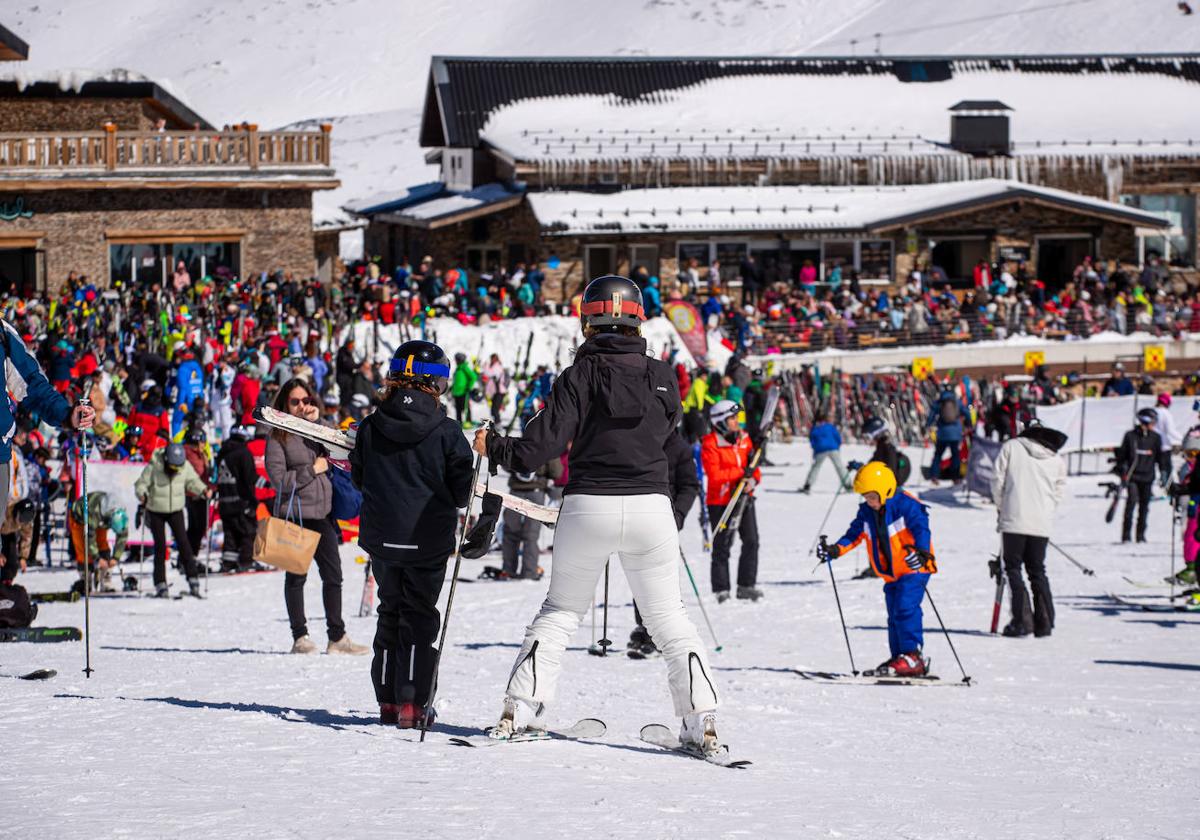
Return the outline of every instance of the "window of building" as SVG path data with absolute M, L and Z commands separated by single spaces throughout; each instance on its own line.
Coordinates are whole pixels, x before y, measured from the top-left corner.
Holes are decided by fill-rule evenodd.
M 32 247 L 7 247 L 0 241 L 0 294 L 14 294 L 24 296 L 31 296 L 36 293 L 37 285 L 38 250 Z
M 586 276 L 589 281 L 598 277 L 614 273 L 616 266 L 616 250 L 614 245 L 587 245 L 585 251 L 585 266 Z
M 725 283 L 735 286 L 739 286 L 740 266 L 748 253 L 748 246 L 746 242 L 716 242 L 715 247 L 715 258 L 720 261 L 722 278 Z
M 849 271 L 855 267 L 855 241 L 824 241 L 822 250 L 821 277 L 822 282 L 828 282 L 831 274 L 835 268 L 841 268 L 844 279 L 848 279 Z
M 235 241 L 227 242 L 185 242 L 163 243 L 112 243 L 109 247 L 109 270 L 111 283 L 121 282 L 136 287 L 144 287 L 156 282 L 164 284 L 168 283 L 179 262 L 183 262 L 192 281 L 207 277 L 226 279 L 237 277 L 240 271 L 240 243 Z
M 891 282 L 892 274 L 892 247 L 893 243 L 889 240 L 865 240 L 859 243 L 860 256 L 859 261 L 859 267 L 860 279 L 867 281 L 880 281 Z
M 1159 235 L 1140 236 L 1139 250 L 1144 261 L 1155 255 L 1171 265 L 1191 266 L 1196 264 L 1195 244 L 1197 233 L 1195 195 L 1122 195 L 1121 203 L 1167 217 L 1172 225 Z
M 466 250 L 467 271 L 477 275 L 485 272 L 492 273 L 501 267 L 501 251 L 499 247 L 491 246 L 468 246 Z
M 659 250 L 657 246 L 651 245 L 633 245 L 630 250 L 631 258 L 631 272 L 639 266 L 644 266 L 650 276 L 659 276 Z
M 957 238 L 935 239 L 932 251 L 932 264 L 942 269 L 952 286 L 961 287 L 972 287 L 974 282 L 973 275 L 975 266 L 979 260 L 989 260 L 989 243 L 986 237 L 961 237 Z

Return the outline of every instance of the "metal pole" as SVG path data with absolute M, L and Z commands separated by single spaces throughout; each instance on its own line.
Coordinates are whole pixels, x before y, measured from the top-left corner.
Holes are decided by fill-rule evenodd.
M 838 488 L 823 519 L 818 528 L 818 533 L 823 530 L 828 520 L 837 501 L 844 489 L 844 485 L 839 476 L 839 481 Z M 814 540 L 807 553 L 806 556 L 811 556 L 815 550 L 820 537 Z M 813 571 L 815 572 L 815 566 Z
M 1055 549 L 1087 576 L 1095 576 L 1095 571 L 1085 566 L 1070 555 L 1054 542 L 1051 540 L 1047 543 Z
M 850 661 L 853 676 L 858 676 L 858 672 L 854 663 L 852 651 L 848 636 L 848 632 L 844 618 L 844 615 L 837 586 L 835 577 L 833 573 L 831 562 L 826 561 L 836 602 L 845 641 Z M 825 540 L 825 535 L 821 535 L 820 539 Z
M 971 677 L 967 676 L 958 655 L 956 650 L 953 645 L 950 635 L 942 619 L 930 592 L 926 589 L 925 595 L 934 611 L 951 650 L 963 676 L 962 682 L 968 684 L 971 682 Z
M 680 557 L 694 592 L 697 598 L 698 605 L 702 614 L 714 643 L 716 652 L 722 651 L 723 647 L 719 642 L 717 638 L 710 619 L 705 608 L 696 582 L 681 546 L 680 547 Z

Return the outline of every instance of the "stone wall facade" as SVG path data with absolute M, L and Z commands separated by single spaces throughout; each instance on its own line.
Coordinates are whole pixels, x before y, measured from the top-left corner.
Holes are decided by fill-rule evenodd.
M 0 206 L 20 206 L 33 215 L 0 222 L 0 243 L 34 240 L 45 255 L 43 284 L 54 290 L 72 270 L 109 285 L 109 245 L 115 236 L 146 235 L 151 242 L 158 232 L 164 241 L 187 241 L 188 235 L 227 234 L 224 238 L 240 242 L 241 273 L 281 270 L 307 277 L 316 274 L 310 190 L 302 189 L 153 189 L 57 190 L 16 193 L 0 189 Z
M 0 98 L 0 125 L 5 133 L 41 132 L 100 131 L 106 122 L 113 122 L 122 131 L 154 131 L 158 119 L 165 118 L 169 129 L 189 129 L 193 126 L 183 124 L 154 108 L 147 100 L 139 98 L 71 98 L 37 99 L 21 98 Z

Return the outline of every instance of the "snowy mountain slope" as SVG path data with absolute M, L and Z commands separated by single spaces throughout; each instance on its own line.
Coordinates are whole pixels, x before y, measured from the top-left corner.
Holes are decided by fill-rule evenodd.
M 947 55 L 1109 53 L 1114 54 L 1190 52 L 1200 51 L 1200 14 L 1182 15 L 1175 0 L 1007 0 L 1001 4 L 991 0 L 881 0 L 852 17 L 841 27 L 811 44 L 805 51 L 822 55 Z
M 366 658 L 290 655 L 280 574 L 212 579 L 209 601 L 113 601 L 92 603 L 94 677 L 84 680 L 82 644 L 0 645 L 4 675 L 52 666 L 60 675 L 46 684 L 2 679 L 6 762 L 18 775 L 3 813 L 12 837 L 97 838 L 464 838 L 835 838 L 983 839 L 1188 837 L 1194 820 L 1196 635 L 1200 615 L 1145 613 L 1107 600 L 1106 590 L 1131 591 L 1122 574 L 1153 581 L 1168 570 L 1170 526 L 1163 503 L 1151 504 L 1149 544 L 1114 546 L 1117 526 L 1102 526 L 1105 501 L 1094 476 L 1072 478 L 1056 523 L 1056 542 L 1098 572 L 1088 579 L 1055 554 L 1046 559 L 1058 609 L 1052 638 L 1010 640 L 986 634 L 994 590 L 985 565 L 997 542 L 992 507 L 933 504 L 931 517 L 940 570 L 929 588 L 975 686 L 933 689 L 819 684 L 802 680 L 792 669 L 848 671 L 849 665 L 828 576 L 806 553 L 826 509 L 834 506 L 826 533 L 839 535 L 856 508 L 825 471 L 811 496 L 795 495 L 811 456 L 807 445 L 774 444 L 758 497 L 763 602 L 714 604 L 694 510 L 682 540 L 724 650 L 710 655 L 721 695 L 720 730 L 737 755 L 756 762 L 748 771 L 729 772 L 650 748 L 636 740 L 640 725 L 673 721 L 663 663 L 588 656 L 590 616 L 571 640 L 550 722 L 560 727 L 586 715 L 604 718 L 610 731 L 596 742 L 523 744 L 476 751 L 449 745 L 448 738 L 493 723 L 522 632 L 546 594 L 547 582 L 470 583 L 457 587 L 442 675 L 439 729 L 419 745 L 415 734 L 377 726 Z M 834 564 L 857 667 L 877 665 L 888 651 L 880 581 L 850 579 L 863 564 L 862 549 Z M 356 617 L 363 572 L 350 545 L 343 550 L 344 608 L 351 637 L 369 642 L 375 621 Z M 633 625 L 629 587 L 614 561 L 608 636 L 622 647 Z M 926 651 L 943 680 L 956 681 L 959 673 L 932 611 L 926 608 Z M 39 624 L 78 624 L 83 604 L 43 604 Z M 21 578 L 34 591 L 67 588 L 69 572 L 31 570 Z M 307 586 L 309 629 L 323 642 L 319 584 L 314 573 Z M 684 602 L 708 641 L 693 593 L 685 587 Z M 471 578 L 493 557 L 463 563 Z

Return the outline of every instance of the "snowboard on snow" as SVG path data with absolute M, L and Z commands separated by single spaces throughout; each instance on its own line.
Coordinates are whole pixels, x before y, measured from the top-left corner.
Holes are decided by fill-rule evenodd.
M 650 724 L 643 727 L 640 732 L 640 740 L 650 744 L 692 758 L 723 767 L 738 769 L 750 766 L 752 762 L 748 760 L 735 760 L 730 755 L 727 746 L 722 745 L 720 751 L 711 755 L 706 755 L 698 749 L 684 745 L 672 730 L 662 724 Z
M 603 736 L 607 730 L 606 724 L 601 720 L 593 718 L 584 718 L 565 730 L 546 730 L 516 734 L 506 739 L 493 738 L 487 734 L 468 736 L 455 736 L 448 739 L 451 744 L 468 747 L 483 747 L 534 741 L 595 739 Z
M 80 629 L 73 627 L 27 627 L 23 628 L 0 628 L 0 642 L 26 642 L 45 643 L 83 640 L 83 635 Z

